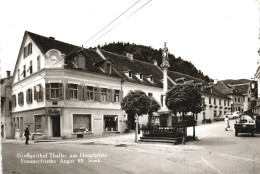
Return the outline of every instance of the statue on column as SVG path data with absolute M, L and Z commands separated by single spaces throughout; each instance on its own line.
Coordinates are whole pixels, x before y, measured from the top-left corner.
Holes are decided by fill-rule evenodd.
M 164 46 L 164 47 L 162 51 L 162 63 L 161 67 L 164 68 L 169 68 L 170 67 L 168 55 L 168 47 L 165 45 L 167 44 L 165 41 Z

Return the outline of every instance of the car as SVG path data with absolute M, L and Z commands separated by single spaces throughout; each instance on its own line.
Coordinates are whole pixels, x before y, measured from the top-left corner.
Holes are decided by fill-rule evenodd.
M 224 116 L 225 119 L 226 117 L 226 116 L 230 119 L 231 119 L 235 118 L 233 114 L 231 113 L 226 113 Z
M 253 120 L 250 116 L 246 115 L 242 115 L 240 119 L 234 124 L 235 132 L 235 136 L 238 136 L 238 133 L 251 133 L 251 136 L 255 136 L 254 135 L 256 128 L 255 120 Z
M 241 114 L 239 111 L 234 111 L 236 112 L 233 112 L 232 116 L 233 114 L 233 118 L 240 118 Z
M 218 115 L 220 116 L 214 117 L 214 121 L 223 121 L 225 117 L 222 115 Z

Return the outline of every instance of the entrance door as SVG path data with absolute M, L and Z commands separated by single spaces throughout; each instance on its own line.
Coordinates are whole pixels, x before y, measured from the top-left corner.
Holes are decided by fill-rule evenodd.
M 53 131 L 53 136 L 56 137 L 60 137 L 60 117 L 52 117 L 52 121 Z

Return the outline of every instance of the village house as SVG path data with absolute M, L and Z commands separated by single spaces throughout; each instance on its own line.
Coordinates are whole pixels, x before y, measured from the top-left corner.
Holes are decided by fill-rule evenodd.
M 153 97 L 160 103 L 162 103 L 163 72 L 158 65 L 144 62 L 133 59 L 133 55 L 128 53 L 126 56 L 116 54 L 99 49 L 88 49 L 59 41 L 52 37 L 46 37 L 26 31 L 23 38 L 14 71 L 13 78 L 11 82 L 12 90 L 11 94 L 12 98 L 12 119 L 14 135 L 17 139 L 23 136 L 24 127 L 30 124 L 30 132 L 42 138 L 54 137 L 71 138 L 79 138 L 88 136 L 92 134 L 115 133 L 123 132 L 127 129 L 134 129 L 134 115 L 127 115 L 121 108 L 120 103 L 123 97 L 127 95 L 130 90 L 142 90 L 149 96 Z M 184 74 L 168 71 L 168 89 L 179 83 L 192 83 L 198 87 L 205 101 L 206 109 L 197 116 L 198 124 L 205 118 L 213 120 L 214 116 L 221 114 L 229 109 L 230 99 L 205 81 Z M 148 120 L 146 116 L 142 116 L 140 122 L 145 124 Z

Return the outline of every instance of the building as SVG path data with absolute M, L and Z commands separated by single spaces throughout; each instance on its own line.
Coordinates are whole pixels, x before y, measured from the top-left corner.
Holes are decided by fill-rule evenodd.
M 13 130 L 14 126 L 12 123 L 12 113 L 11 115 L 12 107 L 11 88 L 12 75 L 11 77 L 10 75 L 10 71 L 7 71 L 7 73 L 6 78 L 1 79 L 1 135 L 2 139 L 9 139 L 14 137 L 14 132 Z
M 98 49 L 87 49 L 59 41 L 52 37 L 46 37 L 26 31 L 23 38 L 14 71 L 13 78 L 11 82 L 12 90 L 12 103 L 13 101 L 12 113 L 15 135 L 16 139 L 21 138 L 26 125 L 30 125 L 30 132 L 41 138 L 58 137 L 70 138 L 83 137 L 95 134 L 123 132 L 128 128 L 132 129 L 134 126 L 134 116 L 125 114 L 121 109 L 120 102 L 123 97 L 131 90 L 142 90 L 149 96 L 153 97 L 161 103 L 163 82 L 163 73 L 159 66 L 133 59 L 133 55 L 129 53 L 125 56 L 120 55 Z M 213 96 L 217 99 L 223 100 L 229 100 L 229 98 L 219 92 L 212 87 L 208 87 L 207 83 L 196 78 L 194 82 L 199 82 L 202 86 L 201 92 L 205 98 Z M 168 76 L 168 89 L 179 82 L 177 77 L 184 77 L 188 80 L 195 79 L 189 76 L 178 73 L 170 72 Z M 205 112 L 204 116 L 213 119 L 213 108 L 209 107 Z M 223 107 L 216 109 L 219 113 L 225 110 L 224 103 L 219 102 Z M 147 122 L 147 117 L 141 117 L 141 122 Z M 202 120 L 199 115 L 198 120 Z
M 248 110 L 250 107 L 250 102 L 255 99 L 255 88 L 254 90 L 251 86 L 252 82 L 251 80 L 226 80 L 222 81 L 219 81 L 213 86 L 223 93 L 228 96 L 232 99 L 232 112 L 237 111 L 238 111 L 241 113 Z

